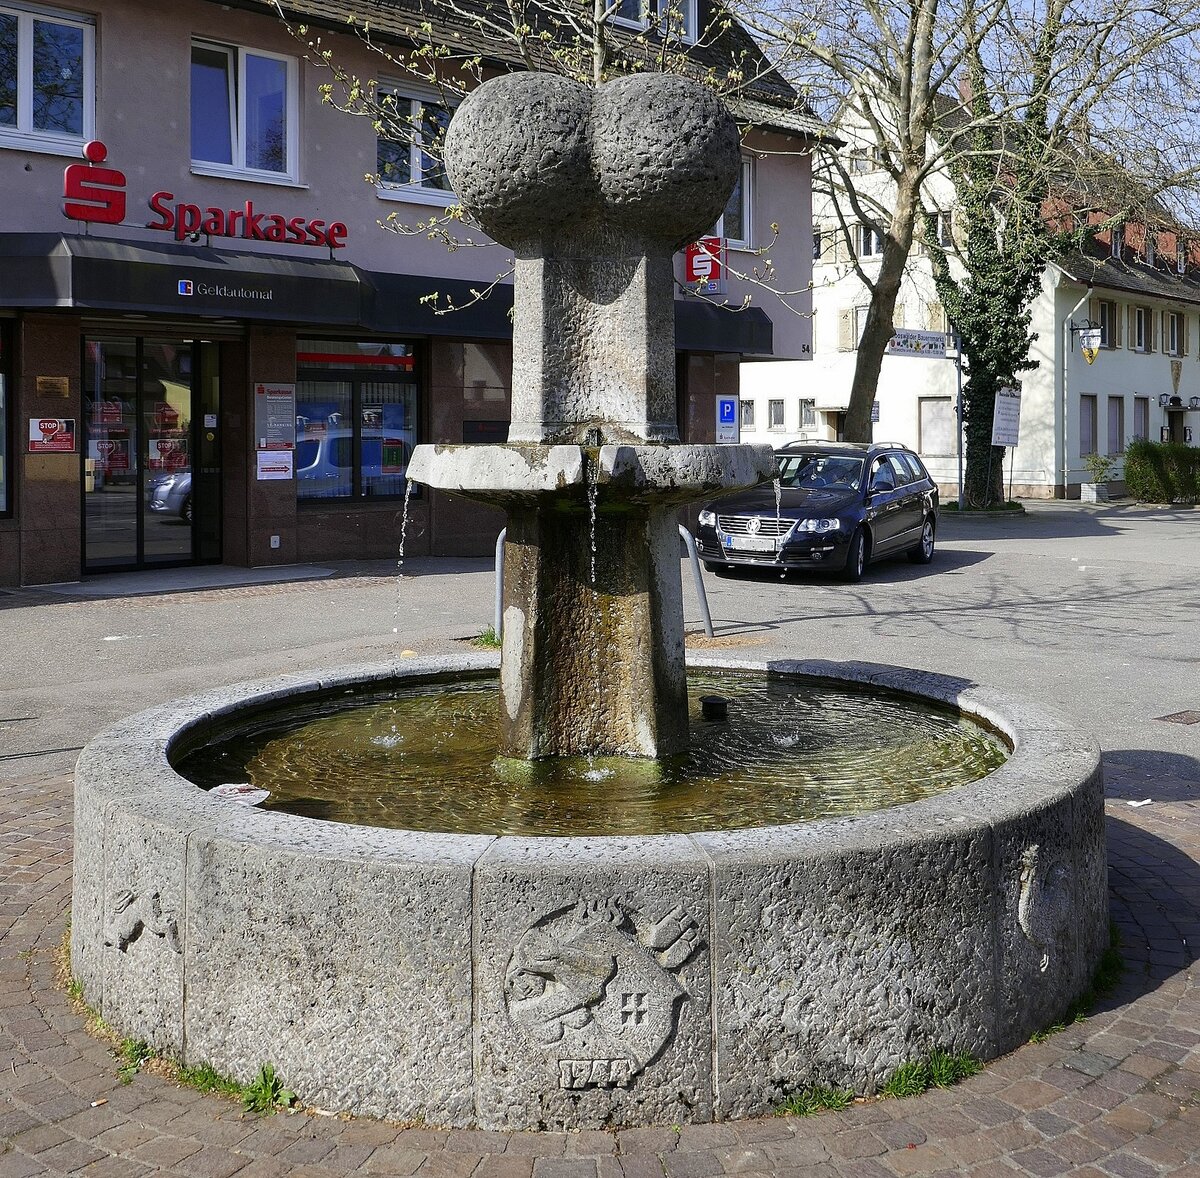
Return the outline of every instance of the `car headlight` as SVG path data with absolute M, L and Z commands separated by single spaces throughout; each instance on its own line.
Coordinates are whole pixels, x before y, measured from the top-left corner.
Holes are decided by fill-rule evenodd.
M 698 522 L 700 526 L 715 526 L 716 522 L 716 512 L 707 509 L 699 511 L 698 518 Z
M 839 521 L 834 518 L 808 518 L 798 521 L 797 528 L 801 531 L 820 534 L 839 530 Z

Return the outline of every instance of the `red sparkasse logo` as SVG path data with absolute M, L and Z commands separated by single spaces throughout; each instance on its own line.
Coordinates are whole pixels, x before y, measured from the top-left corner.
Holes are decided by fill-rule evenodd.
M 148 205 L 155 218 L 146 223 L 146 228 L 173 233 L 175 240 L 182 241 L 200 233 L 210 236 L 338 248 L 344 247 L 348 231 L 344 223 L 300 216 L 286 217 L 278 213 L 257 211 L 252 200 L 246 200 L 240 208 L 204 207 L 185 201 L 176 202 L 174 193 L 160 189 L 148 198 Z M 63 211 L 68 218 L 91 223 L 118 224 L 124 220 L 127 208 L 125 173 L 109 168 L 94 166 L 103 163 L 107 157 L 107 147 L 99 141 L 91 141 L 83 149 L 89 164 L 71 164 L 64 170 Z
M 118 224 L 124 220 L 126 211 L 125 174 L 114 169 L 96 166 L 103 163 L 107 157 L 107 148 L 100 141 L 92 141 L 85 145 L 83 152 L 89 164 L 70 164 L 64 171 L 63 212 L 68 218 L 95 223 Z

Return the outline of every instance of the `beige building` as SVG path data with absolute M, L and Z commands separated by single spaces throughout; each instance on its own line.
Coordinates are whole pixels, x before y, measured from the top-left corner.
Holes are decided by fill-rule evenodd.
M 382 141 L 369 120 L 342 114 L 320 99 L 327 72 L 313 65 L 265 0 L 219 3 L 203 0 L 62 0 L 54 5 L 0 0 L 0 61 L 12 63 L 0 90 L 0 585 L 72 581 L 87 573 L 209 561 L 253 565 L 394 554 L 399 544 L 408 455 L 418 442 L 487 442 L 506 437 L 511 373 L 510 289 L 504 281 L 482 302 L 470 295 L 509 268 L 504 249 L 488 243 L 451 252 L 422 234 L 400 235 L 379 227 L 388 218 L 413 226 L 454 202 L 436 161 L 419 144 Z M 803 150 L 816 124 L 795 110 L 795 96 L 778 80 L 757 95 L 740 184 L 720 229 L 735 259 L 768 238 L 785 205 L 793 231 L 772 244 L 773 260 L 791 289 L 807 285 L 811 258 L 808 157 Z M 808 345 L 808 320 L 780 313 L 754 289 L 751 310 L 734 314 L 685 292 L 676 301 L 678 412 L 684 438 L 711 439 L 716 395 L 738 393 L 739 361 L 746 355 L 802 356 Z M 429 128 L 447 117 L 438 94 L 411 78 L 396 76 L 345 27 L 343 7 L 372 12 L 375 37 L 403 36 L 398 6 L 297 3 L 291 8 L 350 71 L 376 77 Z M 485 553 L 502 523 L 498 515 L 415 486 L 408 501 L 407 550 L 413 554 Z M 440 315 L 424 298 L 434 293 L 467 307 Z M 704 4 L 686 10 L 689 22 L 705 18 Z M 731 280 L 727 299 L 741 303 L 739 283 Z

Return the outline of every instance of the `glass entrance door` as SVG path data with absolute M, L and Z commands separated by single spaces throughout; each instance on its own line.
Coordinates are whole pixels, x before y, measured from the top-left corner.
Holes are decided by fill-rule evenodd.
M 219 458 L 214 436 L 217 416 L 216 345 L 151 338 L 87 339 L 84 349 L 84 570 L 149 567 L 219 558 L 219 531 L 214 546 L 213 525 L 219 518 Z M 193 491 L 194 459 L 199 454 L 203 460 L 202 475 Z

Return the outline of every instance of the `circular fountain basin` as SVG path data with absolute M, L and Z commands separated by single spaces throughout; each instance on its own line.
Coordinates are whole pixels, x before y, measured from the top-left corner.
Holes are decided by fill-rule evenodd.
M 1002 736 L 1013 752 L 998 770 L 973 783 L 882 811 L 782 825 L 678 834 L 552 837 L 432 833 L 345 824 L 250 808 L 206 794 L 171 768 L 173 753 L 286 698 L 404 681 L 444 684 L 497 667 L 496 655 L 473 655 L 282 678 L 208 693 L 142 713 L 104 732 L 82 752 L 77 773 L 72 966 L 87 999 L 120 1034 L 145 1039 L 167 1054 L 247 1080 L 269 1060 L 305 1103 L 394 1119 L 501 1128 L 593 1127 L 698 1121 L 764 1114 L 792 1092 L 818 1083 L 872 1093 L 898 1065 L 941 1047 L 992 1059 L 1055 1020 L 1086 989 L 1108 936 L 1103 786 L 1097 746 L 1042 710 L 947 677 L 862 663 L 693 660 L 690 666 L 879 688 L 945 704 Z

